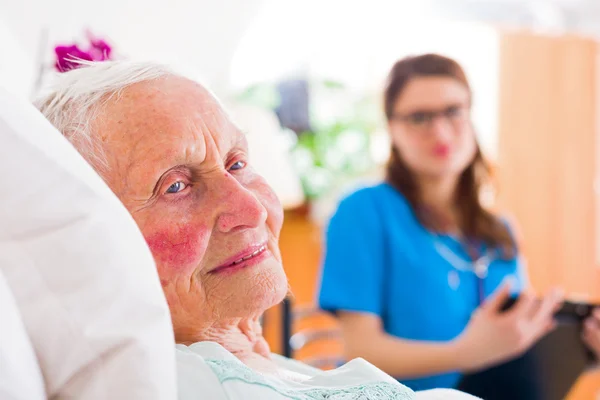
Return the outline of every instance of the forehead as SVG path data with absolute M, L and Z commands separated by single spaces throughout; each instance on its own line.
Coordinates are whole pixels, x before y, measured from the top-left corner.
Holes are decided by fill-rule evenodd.
M 118 95 L 109 100 L 100 112 L 93 130 L 100 138 L 107 153 L 113 174 L 122 177 L 141 172 L 147 175 L 152 175 L 177 165 L 192 162 L 201 163 L 226 151 L 244 138 L 240 131 L 232 124 L 224 111 L 214 97 L 201 85 L 180 77 L 170 76 L 153 81 L 140 83 L 129 86 Z
M 409 111 L 435 109 L 443 108 L 450 104 L 463 103 L 468 103 L 470 99 L 469 91 L 465 85 L 457 80 L 449 77 L 418 77 L 409 81 L 405 86 L 395 104 L 394 111 Z

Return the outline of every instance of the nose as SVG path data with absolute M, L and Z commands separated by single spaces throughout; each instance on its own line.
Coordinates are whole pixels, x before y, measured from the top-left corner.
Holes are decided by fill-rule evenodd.
M 433 136 L 439 139 L 445 140 L 449 140 L 453 136 L 454 132 L 454 127 L 451 122 L 446 118 L 438 116 L 438 117 L 433 119 L 430 124 L 429 129 L 429 133 Z
M 227 233 L 239 230 L 250 229 L 258 227 L 265 223 L 267 216 L 267 211 L 255 194 L 229 175 L 220 184 L 219 190 L 221 194 L 217 199 L 218 203 L 218 213 L 216 223 L 216 227 L 220 232 Z

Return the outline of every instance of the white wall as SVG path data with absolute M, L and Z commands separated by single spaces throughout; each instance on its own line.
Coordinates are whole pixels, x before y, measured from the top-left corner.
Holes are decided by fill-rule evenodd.
M 218 91 L 228 84 L 230 64 L 233 53 L 244 33 L 257 14 L 274 27 L 260 43 L 263 52 L 268 52 L 273 39 L 294 29 L 309 38 L 316 35 L 314 28 L 328 26 L 330 34 L 323 42 L 338 46 L 338 39 L 369 32 L 369 22 L 378 21 L 378 29 L 392 26 L 401 27 L 412 22 L 410 16 L 417 12 L 426 12 L 430 15 L 503 23 L 539 26 L 550 8 L 568 19 L 567 29 L 600 33 L 597 22 L 600 17 L 600 3 L 596 0 L 485 0 L 420 0 L 416 1 L 392 0 L 361 0 L 351 1 L 329 0 L 0 0 L 0 25 L 4 22 L 17 39 L 18 46 L 7 45 L 5 28 L 0 27 L 0 71 L 17 57 L 21 76 L 34 75 L 42 33 L 46 28 L 48 35 L 44 56 L 46 60 L 50 60 L 52 45 L 61 42 L 68 42 L 80 37 L 85 28 L 90 28 L 100 35 L 108 36 L 122 54 L 139 58 L 152 58 L 187 65 Z M 289 9 L 286 20 L 279 23 L 268 19 L 276 7 Z M 280 55 L 279 62 L 289 64 L 302 55 L 300 50 L 295 54 L 289 52 Z M 405 47 L 413 42 L 416 37 L 398 37 L 398 47 Z M 336 51 L 346 51 L 353 41 L 347 41 L 340 47 L 330 47 Z M 298 36 L 293 43 L 302 46 L 302 36 Z M 320 50 L 317 56 L 327 55 L 327 50 Z M 258 36 L 251 32 L 246 41 Z M 8 47 L 13 49 L 8 55 L 5 51 Z M 546 10 L 539 4 L 547 4 Z
M 85 29 L 90 28 L 97 34 L 109 38 L 119 52 L 128 57 L 159 60 L 187 66 L 217 91 L 226 85 L 230 60 L 241 36 L 261 4 L 263 0 L 0 0 L 0 25 L 4 22 L 13 33 L 22 50 L 23 59 L 17 62 L 23 65 L 30 65 L 32 69 L 38 62 L 40 42 L 44 31 L 49 34 L 43 55 L 46 62 L 51 61 L 53 45 L 63 42 L 71 42 L 82 37 Z M 0 69 L 9 62 L 5 54 L 0 54 Z M 3 50 L 2 41 L 0 36 L 0 51 Z
M 474 93 L 473 117 L 484 151 L 492 158 L 496 156 L 497 139 L 499 36 L 496 30 L 483 24 L 463 22 L 459 23 L 450 22 L 437 13 L 431 2 L 391 2 L 384 0 L 371 0 L 367 2 L 350 2 L 342 0 L 306 0 L 301 3 L 276 0 L 266 0 L 240 43 L 231 67 L 231 86 L 241 88 L 253 83 L 268 81 L 291 74 L 300 73 L 319 79 L 330 79 L 345 83 L 351 90 L 375 92 L 379 98 L 386 74 L 395 61 L 405 56 L 429 52 L 437 52 L 456 59 L 465 68 Z

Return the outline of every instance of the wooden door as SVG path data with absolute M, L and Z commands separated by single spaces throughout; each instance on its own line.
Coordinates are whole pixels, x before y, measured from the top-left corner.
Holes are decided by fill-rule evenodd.
M 536 291 L 542 292 L 553 286 L 562 286 L 571 298 L 600 301 L 600 270 L 596 256 L 599 238 L 597 230 L 597 196 L 594 188 L 598 167 L 597 121 L 600 111 L 597 96 L 598 69 L 597 64 L 598 46 L 594 40 L 570 36 L 557 37 L 541 36 L 523 32 L 513 32 L 502 35 L 500 53 L 500 80 L 498 172 L 501 205 L 516 219 L 523 241 L 523 248 L 532 285 Z M 593 399 L 600 390 L 600 375 L 596 373 L 582 378 L 568 399 Z

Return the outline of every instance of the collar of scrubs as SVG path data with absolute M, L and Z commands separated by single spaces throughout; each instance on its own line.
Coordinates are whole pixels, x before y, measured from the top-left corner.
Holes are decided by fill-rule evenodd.
M 431 233 L 435 248 L 438 254 L 448 262 L 454 269 L 461 271 L 470 271 L 476 274 L 480 279 L 486 278 L 488 269 L 491 263 L 498 258 L 498 251 L 495 249 L 488 249 L 480 256 L 473 260 L 466 260 L 457 254 L 441 239 L 440 235 L 433 233 Z M 464 242 L 454 236 L 450 237 L 460 243 Z

